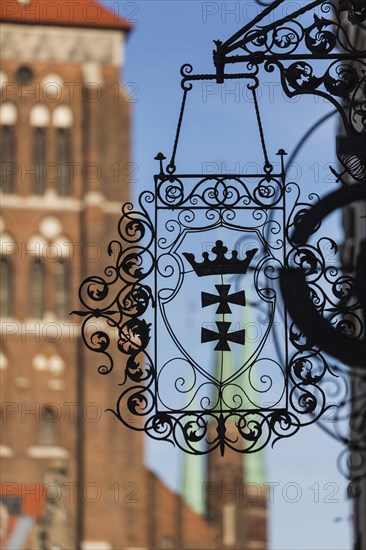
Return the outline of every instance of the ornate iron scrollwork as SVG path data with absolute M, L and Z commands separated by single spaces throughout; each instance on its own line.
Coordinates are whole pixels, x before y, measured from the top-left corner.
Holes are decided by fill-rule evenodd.
M 283 4 L 284 0 L 276 0 L 251 22 L 225 42 L 219 40 L 215 41 L 214 61 L 217 72 L 217 82 L 223 82 L 225 78 L 224 71 L 227 65 L 241 63 L 249 69 L 258 71 L 261 65 L 269 73 L 278 71 L 283 91 L 290 98 L 305 94 L 311 94 L 326 99 L 336 107 L 343 123 L 345 134 L 355 140 L 361 137 L 364 148 L 364 131 L 366 124 L 366 51 L 360 51 L 355 44 L 355 38 L 352 34 L 352 26 L 366 21 L 366 4 L 361 0 L 343 0 L 339 2 L 327 0 L 315 0 L 270 23 L 261 25 L 264 18 Z M 358 181 L 363 181 L 366 176 L 366 164 L 364 156 L 353 149 L 352 154 L 339 153 L 338 158 L 345 172 Z M 304 14 L 312 16 L 312 22 L 308 17 L 304 18 Z M 347 24 L 346 15 L 351 25 Z M 238 51 L 237 55 L 229 55 Z M 316 60 L 317 67 L 313 68 Z
M 366 365 L 366 342 L 364 332 L 364 322 L 366 311 L 365 285 L 366 241 L 363 240 L 357 264 L 357 272 L 355 277 L 342 273 L 337 273 L 337 277 L 333 282 L 327 300 L 333 302 L 332 307 L 327 310 L 332 313 L 325 318 L 325 302 L 320 302 L 312 283 L 308 287 L 306 279 L 306 270 L 298 269 L 284 269 L 281 275 L 281 285 L 291 316 L 295 321 L 297 325 L 317 346 L 338 359 L 349 365 L 359 366 Z M 311 263 L 306 257 L 307 241 L 312 232 L 321 222 L 324 217 L 338 208 L 345 206 L 355 201 L 366 200 L 366 188 L 364 184 L 357 184 L 334 192 L 323 199 L 304 215 L 292 238 L 299 248 L 300 254 L 304 254 L 305 262 Z

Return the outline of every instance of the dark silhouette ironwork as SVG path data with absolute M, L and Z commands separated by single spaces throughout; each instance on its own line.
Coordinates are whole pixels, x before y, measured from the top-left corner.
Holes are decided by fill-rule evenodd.
M 306 277 L 307 271 L 303 269 L 286 268 L 281 271 L 281 288 L 291 315 L 297 325 L 312 341 L 317 346 L 346 364 L 357 366 L 366 366 L 366 342 L 364 334 L 364 322 L 366 311 L 365 283 L 366 279 L 366 242 L 363 241 L 358 259 L 356 276 L 352 277 L 342 274 L 334 283 L 332 288 L 334 297 L 337 301 L 333 304 L 332 313 L 328 319 L 324 318 L 323 304 L 319 303 L 312 285 L 308 286 Z M 336 191 L 324 198 L 310 209 L 303 217 L 293 233 L 292 240 L 298 247 L 298 254 L 303 255 L 304 261 L 309 264 L 311 259 L 307 257 L 308 251 L 312 254 L 311 248 L 307 244 L 309 237 L 320 224 L 325 216 L 340 208 L 356 201 L 366 201 L 366 187 L 364 183 L 359 183 Z

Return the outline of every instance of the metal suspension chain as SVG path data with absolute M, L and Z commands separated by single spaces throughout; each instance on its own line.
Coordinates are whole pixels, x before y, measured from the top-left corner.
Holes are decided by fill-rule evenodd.
M 186 103 L 187 94 L 190 89 L 192 89 L 192 85 L 188 85 L 190 86 L 184 88 L 182 103 L 176 132 L 172 155 L 169 163 L 166 168 L 169 174 L 173 174 L 176 169 L 175 162 L 175 158 L 178 144 L 179 140 L 182 122 Z

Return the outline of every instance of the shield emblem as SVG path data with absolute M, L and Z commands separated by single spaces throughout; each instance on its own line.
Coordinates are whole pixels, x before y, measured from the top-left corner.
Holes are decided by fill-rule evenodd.
M 204 241 L 198 238 L 197 231 L 185 232 L 168 255 L 162 254 L 162 265 L 158 272 L 165 274 L 158 282 L 164 287 L 158 293 L 158 309 L 160 317 L 157 336 L 160 349 L 162 345 L 171 351 L 176 360 L 169 359 L 162 364 L 161 374 L 165 373 L 167 362 L 172 376 L 174 371 L 186 391 L 186 398 L 191 407 L 202 408 L 202 401 L 207 404 L 207 410 L 244 410 L 258 408 L 261 394 L 267 385 L 266 399 L 271 406 L 280 405 L 283 391 L 283 372 L 270 356 L 266 359 L 262 352 L 269 349 L 267 343 L 275 327 L 276 293 L 270 290 L 270 286 L 265 274 L 278 261 L 269 251 L 260 234 L 254 228 L 241 228 L 240 232 L 231 230 L 213 230 L 206 232 Z M 280 380 L 277 390 L 272 380 L 277 376 Z M 170 257 L 170 271 L 166 262 Z M 165 377 L 161 376 L 162 383 Z

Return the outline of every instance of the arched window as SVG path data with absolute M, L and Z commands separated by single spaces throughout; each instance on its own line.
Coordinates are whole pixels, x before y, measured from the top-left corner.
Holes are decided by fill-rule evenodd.
M 58 172 L 56 190 L 59 196 L 64 196 L 70 195 L 72 188 L 72 180 L 73 170 L 71 169 L 72 155 L 71 133 L 71 129 L 73 122 L 73 116 L 72 111 L 68 105 L 60 105 L 53 110 L 52 120 L 52 124 L 56 129 L 56 134 L 55 138 L 56 142 L 56 161 L 58 168 Z
M 66 318 L 70 312 L 70 306 L 69 297 L 70 293 L 69 276 L 69 263 L 63 260 L 59 260 L 54 263 L 54 311 L 57 318 L 62 319 Z
M 41 87 L 43 91 L 44 96 L 49 100 L 56 100 L 62 96 L 63 87 L 64 83 L 61 77 L 54 73 L 49 73 L 42 79 L 41 83 Z
M 36 127 L 33 132 L 33 161 L 34 169 L 33 192 L 36 195 L 43 195 L 45 186 L 44 183 L 44 176 L 46 160 L 46 129 L 41 127 Z
M 50 126 L 50 113 L 49 108 L 45 105 L 38 103 L 31 108 L 30 115 L 30 125 L 34 127 L 46 127 Z
M 54 110 L 52 114 L 52 123 L 53 127 L 60 128 L 71 128 L 73 124 L 73 113 L 71 109 L 68 105 L 58 105 Z
M 52 406 L 42 407 L 42 413 L 39 428 L 39 439 L 38 444 L 42 446 L 58 446 L 59 444 L 58 413 L 56 408 Z
M 13 303 L 12 296 L 12 268 L 11 263 L 8 257 L 4 255 L 0 257 L 0 279 L 1 283 L 0 288 L 0 317 L 11 317 L 12 313 L 13 313 L 12 308 Z
M 56 128 L 56 160 L 58 168 L 57 177 L 57 182 L 56 191 L 59 196 L 67 196 L 71 194 L 72 186 L 72 179 L 73 171 L 71 165 L 71 134 L 69 128 Z
M 45 171 L 46 165 L 47 129 L 50 124 L 50 114 L 49 110 L 45 105 L 37 104 L 32 109 L 30 115 L 30 123 L 33 128 L 33 149 L 32 153 L 34 173 L 33 186 L 33 193 L 37 195 L 43 195 L 45 188 Z
M 0 108 L 0 144 L 1 166 L 1 188 L 3 193 L 13 193 L 15 190 L 17 168 L 16 163 L 16 136 L 15 125 L 17 121 L 17 111 L 14 104 L 8 102 L 2 104 Z
M 45 272 L 44 265 L 40 257 L 34 257 L 31 267 L 30 288 L 30 314 L 32 318 L 38 319 L 43 318 L 45 310 Z

